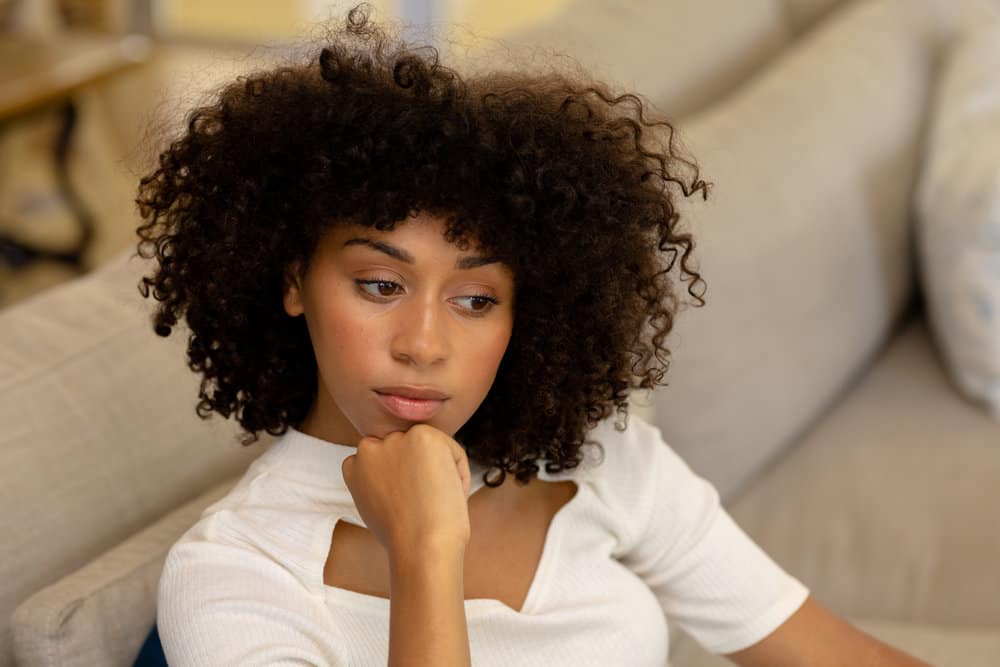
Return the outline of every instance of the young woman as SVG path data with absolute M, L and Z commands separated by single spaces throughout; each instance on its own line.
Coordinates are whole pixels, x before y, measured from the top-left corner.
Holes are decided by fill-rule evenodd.
M 873 653 L 876 644 L 811 601 L 805 586 L 780 568 L 731 521 L 711 484 L 691 471 L 650 424 L 626 413 L 630 391 L 660 385 L 669 351 L 662 345 L 680 305 L 672 268 L 699 282 L 689 263 L 693 239 L 680 231 L 671 185 L 708 195 L 694 164 L 674 155 L 670 124 L 651 121 L 636 95 L 613 95 L 606 84 L 558 73 L 530 75 L 498 71 L 464 77 L 439 63 L 436 51 L 392 42 L 360 5 L 310 59 L 248 76 L 225 86 L 214 103 L 197 109 L 139 188 L 141 254 L 160 265 L 139 287 L 160 302 L 152 324 L 162 337 L 186 319 L 189 368 L 203 375 L 198 415 L 235 414 L 251 445 L 262 430 L 278 437 L 226 496 L 211 506 L 170 550 L 161 576 L 157 627 L 170 665 L 657 665 L 668 661 L 668 622 L 677 623 L 708 649 L 746 665 L 834 665 Z

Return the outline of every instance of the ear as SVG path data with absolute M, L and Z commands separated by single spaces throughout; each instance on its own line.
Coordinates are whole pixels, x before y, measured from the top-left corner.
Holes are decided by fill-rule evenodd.
M 304 312 L 304 308 L 301 283 L 298 276 L 299 272 L 299 268 L 297 264 L 293 264 L 286 270 L 284 282 L 284 286 L 283 303 L 285 311 L 290 317 L 296 317 Z

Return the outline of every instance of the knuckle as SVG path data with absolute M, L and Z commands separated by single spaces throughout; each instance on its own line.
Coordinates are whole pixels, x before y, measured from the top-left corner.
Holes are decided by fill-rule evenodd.
M 411 427 L 410 431 L 415 434 L 425 435 L 433 430 L 432 427 L 425 423 L 418 423 Z

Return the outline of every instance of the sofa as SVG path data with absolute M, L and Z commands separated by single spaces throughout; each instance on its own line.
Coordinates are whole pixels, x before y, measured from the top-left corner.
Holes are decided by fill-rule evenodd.
M 662 388 L 634 394 L 633 411 L 654 424 L 693 470 L 713 483 L 732 517 L 777 563 L 804 583 L 821 603 L 867 633 L 937 666 L 996 667 L 1000 659 L 1000 421 L 961 392 L 952 379 L 927 313 L 914 210 L 937 82 L 946 55 L 995 0 L 687 0 L 590 3 L 578 0 L 547 21 L 461 57 L 468 68 L 488 63 L 510 45 L 539 49 L 524 67 L 570 58 L 622 87 L 636 90 L 676 124 L 675 146 L 694 158 L 712 187 L 708 200 L 680 198 L 683 224 L 695 235 L 697 265 L 707 285 L 706 306 L 681 311 L 668 340 L 672 359 Z M 167 550 L 209 505 L 224 495 L 273 438 L 242 448 L 235 420 L 196 417 L 198 378 L 185 367 L 183 327 L 167 340 L 155 336 L 136 283 L 152 269 L 129 248 L 92 272 L 0 311 L 0 424 L 0 523 L 0 665 L 131 665 L 155 621 L 158 578 Z M 671 665 L 699 667 L 727 665 L 670 623 Z

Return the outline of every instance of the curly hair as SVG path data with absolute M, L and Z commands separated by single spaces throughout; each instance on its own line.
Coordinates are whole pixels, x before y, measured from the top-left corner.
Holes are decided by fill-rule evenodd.
M 510 341 L 486 399 L 454 436 L 471 458 L 488 465 L 484 483 L 498 487 L 509 472 L 525 485 L 539 470 L 536 459 L 545 458 L 549 473 L 575 468 L 582 460 L 586 432 L 615 410 L 627 420 L 629 391 L 660 384 L 669 362 L 664 342 L 679 306 L 669 274 L 682 247 L 681 268 L 695 282 L 702 277 L 687 264 L 695 242 L 683 232 L 667 182 L 678 184 L 686 198 L 699 191 L 706 200 L 710 184 L 698 179 L 696 163 L 675 156 L 671 124 L 650 118 L 638 94 L 613 94 L 608 83 L 557 71 L 531 74 L 494 69 L 465 77 L 441 63 L 433 46 L 412 47 L 369 20 L 369 4 L 355 6 L 307 57 L 256 71 L 218 87 L 210 102 L 188 111 L 180 136 L 159 154 L 157 169 L 141 178 L 136 201 L 142 218 L 138 255 L 159 261 L 155 274 L 140 280 L 139 292 L 160 302 L 151 320 L 156 334 L 165 338 L 183 315 L 189 329 L 188 368 L 203 375 L 196 412 L 201 419 L 236 412 L 244 447 L 257 441 L 260 430 L 279 436 L 303 421 L 317 394 L 317 364 L 304 320 L 287 316 L 281 304 L 290 266 L 297 265 L 304 276 L 320 238 L 341 220 L 386 231 L 415 211 L 433 212 L 446 218 L 445 239 L 465 249 L 470 241 L 510 266 L 515 277 L 516 315 Z M 689 186 L 674 171 L 679 165 L 695 170 Z

